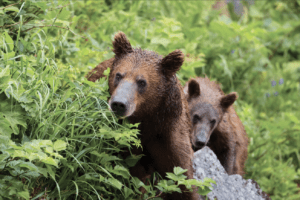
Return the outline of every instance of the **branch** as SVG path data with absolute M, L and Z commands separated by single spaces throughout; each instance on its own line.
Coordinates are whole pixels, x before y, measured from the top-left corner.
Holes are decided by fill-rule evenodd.
M 157 195 L 153 197 L 150 197 L 145 200 L 147 200 L 159 197 L 162 193 L 162 191 L 159 191 L 161 192 Z
M 0 28 L 8 27 L 16 25 L 20 23 L 21 22 L 16 22 L 18 23 L 8 25 L 0 26 Z
M 2 8 L 0 8 L 0 10 L 10 7 L 17 4 L 21 3 L 23 0 L 20 0 L 20 2 L 15 3 Z
M 20 24 L 20 20 L 19 22 L 12 24 L 8 25 L 0 26 L 0 28 L 9 27 Z M 29 17 L 27 21 L 23 22 L 23 26 L 24 25 L 33 19 L 32 17 Z M 40 7 L 34 14 L 34 15 L 40 11 Z

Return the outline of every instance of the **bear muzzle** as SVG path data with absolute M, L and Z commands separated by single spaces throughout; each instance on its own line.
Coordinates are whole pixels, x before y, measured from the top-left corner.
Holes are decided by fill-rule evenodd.
M 207 145 L 207 142 L 208 144 L 210 134 L 209 133 L 206 129 L 202 128 L 200 130 L 198 129 L 195 133 L 195 143 L 194 141 L 195 148 L 200 149 Z
M 136 107 L 134 102 L 135 90 L 133 83 L 132 83 L 125 81 L 118 86 L 109 102 L 109 105 L 112 111 L 118 116 L 123 118 L 132 115 L 135 110 Z

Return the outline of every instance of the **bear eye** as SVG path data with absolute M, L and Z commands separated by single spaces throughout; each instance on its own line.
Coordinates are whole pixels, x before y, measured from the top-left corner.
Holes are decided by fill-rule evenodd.
M 193 118 L 193 123 L 195 124 L 202 119 L 197 115 L 194 115 Z
M 214 118 L 213 121 L 212 119 L 210 123 L 212 124 L 213 127 L 215 125 L 216 121 Z
M 117 73 L 115 77 L 116 80 L 119 81 L 121 80 L 122 76 L 120 73 Z
M 142 88 L 146 86 L 146 81 L 142 80 L 139 80 L 137 83 L 139 87 L 143 87 Z

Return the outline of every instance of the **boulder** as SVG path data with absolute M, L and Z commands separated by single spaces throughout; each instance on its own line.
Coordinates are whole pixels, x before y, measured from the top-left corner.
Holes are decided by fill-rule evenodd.
M 213 199 L 222 200 L 271 200 L 271 198 L 264 192 L 260 189 L 259 185 L 255 181 L 250 179 L 246 180 L 239 175 L 228 175 L 223 167 L 212 150 L 208 147 L 205 147 L 194 153 L 193 169 L 194 167 L 194 178 L 198 180 L 203 180 L 205 177 L 210 178 L 216 181 L 217 185 L 212 184 L 213 189 L 207 196 L 209 200 L 215 200 Z M 204 200 L 206 198 L 200 197 Z

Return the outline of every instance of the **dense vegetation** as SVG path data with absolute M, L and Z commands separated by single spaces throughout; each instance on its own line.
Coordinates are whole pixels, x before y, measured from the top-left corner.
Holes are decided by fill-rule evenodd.
M 207 1 L 117 1 L 110 0 L 88 1 L 38 1 L 32 0 L 20 1 L 4 0 L 0 6 L 0 195 L 1 199 L 37 199 L 43 197 L 49 199 L 132 199 L 137 198 L 140 181 L 129 176 L 128 167 L 134 165 L 138 158 L 132 156 L 122 161 L 117 154 L 122 148 L 140 144 L 136 137 L 138 133 L 134 125 L 116 123 L 116 119 L 108 109 L 106 100 L 109 95 L 107 81 L 103 79 L 96 83 L 87 82 L 84 76 L 87 72 L 101 62 L 113 56 L 111 42 L 115 33 L 120 30 L 126 34 L 133 46 L 156 51 L 163 55 L 180 48 L 188 56 L 178 75 L 183 84 L 191 77 L 206 75 L 222 84 L 222 88 L 226 93 L 237 91 L 239 95 L 236 108 L 250 138 L 248 159 L 246 165 L 246 177 L 256 180 L 262 189 L 270 195 L 272 199 L 299 199 L 300 169 L 300 110 L 299 106 L 300 88 L 300 0 L 280 1 L 257 1 L 251 6 L 245 3 L 243 17 L 238 17 L 231 12 L 231 18 L 219 15 L 218 11 L 211 9 L 213 2 Z M 174 183 L 178 184 L 184 180 L 181 169 L 175 169 L 173 174 L 169 174 L 170 181 L 162 181 L 158 187 L 164 191 L 176 190 Z M 154 197 L 156 192 L 150 184 L 146 197 Z M 203 187 L 202 193 L 208 192 L 207 187 Z

